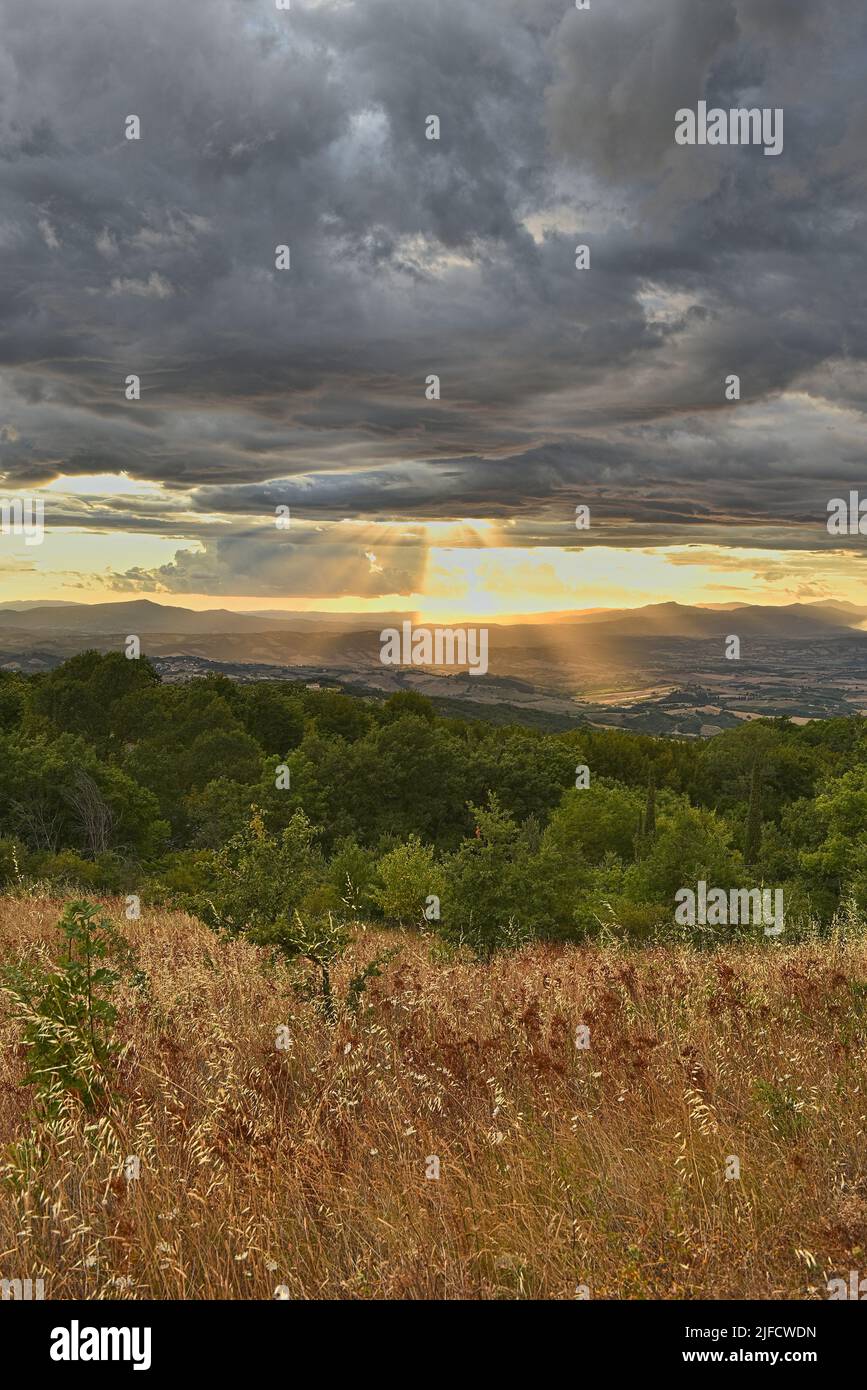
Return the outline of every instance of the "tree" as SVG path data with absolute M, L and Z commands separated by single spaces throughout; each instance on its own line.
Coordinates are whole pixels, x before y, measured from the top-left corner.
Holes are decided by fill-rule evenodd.
M 613 852 L 624 860 L 632 858 L 636 823 L 640 818 L 643 804 L 640 790 L 593 780 L 588 788 L 580 789 L 571 788 L 565 793 L 552 816 L 544 836 L 546 851 L 563 866 L 573 859 L 591 865 L 601 862 L 606 853 Z
M 77 815 L 85 850 L 92 855 L 104 852 L 108 849 L 112 839 L 113 813 L 93 778 L 79 767 L 72 782 L 64 794 Z
M 348 942 L 348 933 L 331 915 L 318 912 L 314 891 L 325 882 L 325 865 L 315 843 L 315 830 L 302 812 L 297 812 L 279 838 L 268 833 L 260 813 L 255 810 L 247 826 L 210 858 L 207 888 L 190 896 L 183 905 L 215 931 L 277 950 L 288 963 L 300 957 L 309 960 L 320 973 L 320 997 L 328 1018 L 335 1017 L 330 971 L 331 964 Z
M 574 784 L 576 760 L 573 743 L 510 727 L 493 730 L 485 741 L 476 747 L 471 756 L 462 760 L 468 764 L 462 783 L 463 796 L 482 801 L 493 791 L 500 802 L 519 822 L 531 815 L 547 816 L 559 802 L 564 791 Z
M 538 854 L 535 849 L 535 827 L 522 828 L 500 805 L 496 796 L 492 794 L 486 806 L 469 806 L 476 824 L 474 834 L 463 841 L 456 852 L 443 861 L 445 884 L 443 893 L 441 931 L 445 938 L 469 946 L 481 960 L 488 958 L 497 950 L 521 944 L 547 923 L 543 906 L 545 895 Z
M 807 888 L 826 916 L 830 917 L 843 899 L 852 893 L 862 911 L 867 909 L 867 805 L 867 766 L 861 764 L 839 775 L 829 777 L 813 801 L 795 803 L 783 823 L 791 841 L 797 844 L 800 874 Z
M 328 878 L 335 897 L 335 909 L 338 915 L 356 920 L 368 916 L 375 903 L 373 891 L 376 874 L 376 860 L 373 852 L 365 849 L 358 844 L 354 837 L 346 837 L 338 842 L 328 864 Z
M 412 834 L 406 842 L 396 847 L 380 859 L 377 865 L 377 883 L 373 890 L 373 896 L 386 917 L 402 925 L 424 925 L 427 900 L 431 895 L 441 898 L 443 890 L 443 873 L 435 859 L 435 852 L 431 846 L 424 845 Z
M 13 672 L 0 672 L 0 730 L 12 730 L 20 724 L 27 701 L 28 685 L 22 677 Z
M 652 839 L 656 831 L 656 796 L 653 770 L 648 773 L 647 794 L 642 826 L 642 832 L 645 839 Z
M 757 863 L 761 852 L 762 834 L 762 774 L 760 761 L 757 756 L 753 763 L 751 774 L 749 799 L 745 833 L 744 856 L 745 862 L 750 865 Z
M 640 861 L 628 866 L 624 875 L 624 890 L 631 901 L 663 904 L 669 917 L 673 912 L 676 892 L 683 887 L 694 886 L 700 879 L 715 887 L 726 888 L 741 886 L 743 881 L 743 862 L 739 853 L 731 847 L 731 831 L 724 821 L 713 812 L 694 808 L 683 798 L 677 798 L 672 808 L 661 817 L 655 838 Z
M 82 849 L 93 855 L 109 848 L 151 854 L 164 842 L 167 828 L 161 820 L 157 798 L 112 762 L 100 757 L 84 738 L 67 734 L 46 738 L 29 739 L 20 733 L 0 737 L 0 818 L 30 849 L 55 852 L 62 847 Z
M 322 734 L 341 737 L 350 742 L 362 737 L 370 727 L 371 715 L 360 700 L 353 698 L 341 690 L 305 691 L 304 703 L 308 713 L 315 719 L 317 729 Z
M 257 798 L 257 791 L 251 792 L 250 787 L 225 777 L 219 777 L 209 782 L 205 787 L 192 791 L 184 800 L 184 806 L 190 827 L 190 837 L 194 847 L 199 848 L 217 849 L 240 830 L 249 818 L 251 805 Z M 273 786 L 273 769 L 271 782 Z
M 32 714 L 50 722 L 59 731 L 82 734 L 93 740 L 104 740 L 114 733 L 113 719 L 115 707 L 132 695 L 159 684 L 159 675 L 146 657 L 131 661 L 121 652 L 103 654 L 93 649 L 75 655 L 47 675 L 32 689 L 30 704 Z
M 242 709 L 242 718 L 247 731 L 267 753 L 282 756 L 289 750 L 298 747 L 304 735 L 304 711 L 299 701 L 289 698 L 276 686 L 267 682 L 258 682 L 245 689 L 245 700 Z
M 402 838 L 414 834 L 440 848 L 456 846 L 470 823 L 467 807 L 468 790 L 462 773 L 460 745 L 440 726 L 416 715 L 407 715 L 379 729 L 364 746 L 368 751 L 369 762 L 367 769 L 372 796 L 372 833 L 375 838 L 390 832 Z
M 415 715 L 433 723 L 436 716 L 435 708 L 431 700 L 416 691 L 407 690 L 397 692 L 388 698 L 382 706 L 381 717 L 383 723 L 389 723 L 408 714 Z

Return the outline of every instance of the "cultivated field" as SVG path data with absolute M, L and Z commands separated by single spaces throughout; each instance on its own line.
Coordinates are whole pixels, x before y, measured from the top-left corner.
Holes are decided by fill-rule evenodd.
M 574 1298 L 580 1284 L 595 1298 L 827 1297 L 826 1279 L 867 1267 L 867 948 L 861 944 L 772 945 L 699 954 L 673 948 L 642 951 L 536 946 L 483 965 L 437 956 L 419 936 L 364 932 L 336 970 L 336 994 L 362 962 L 388 947 L 398 951 L 371 982 L 357 1017 L 344 1009 L 332 1027 L 286 971 L 246 944 L 221 945 L 205 928 L 181 915 L 144 911 L 139 922 L 126 922 L 118 900 L 106 908 L 139 949 L 151 996 L 124 993 L 118 1033 L 128 1050 L 117 1072 L 115 1104 L 89 1117 L 71 1096 L 59 1120 L 34 1128 L 19 1026 L 0 1020 L 0 1276 L 44 1278 L 46 1297 L 271 1298 L 279 1285 L 300 1299 Z M 54 938 L 60 901 L 6 898 L 0 902 L 0 952 L 5 961 Z M 590 1050 L 575 1048 L 575 1029 L 590 1027 Z M 140 1158 L 139 1180 L 123 1176 L 127 1156 Z M 724 1177 L 729 1155 L 740 1159 L 740 1180 Z M 425 1178 L 433 1155 L 440 1157 L 440 1180 Z M 288 1051 L 276 1047 L 278 1026 L 287 1025 Z

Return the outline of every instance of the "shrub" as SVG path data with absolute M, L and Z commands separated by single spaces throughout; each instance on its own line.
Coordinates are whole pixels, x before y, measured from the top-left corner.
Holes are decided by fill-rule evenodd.
M 141 882 L 141 896 L 150 902 L 174 904 L 181 907 L 186 906 L 195 895 L 204 893 L 210 880 L 212 872 L 212 854 L 202 850 L 181 850 L 167 856 L 156 864 Z
M 100 867 L 94 860 L 86 859 L 72 849 L 55 853 L 39 852 L 30 855 L 27 862 L 28 875 L 65 889 L 94 890 L 102 886 L 102 873 Z
M 494 794 L 490 796 L 487 808 L 470 806 L 476 821 L 476 834 L 462 842 L 458 850 L 445 861 L 445 884 L 441 933 L 450 942 L 469 946 L 480 959 L 488 958 L 497 950 L 519 946 L 550 925 L 538 846 L 538 826 L 531 820 L 521 827 L 503 810 Z
M 410 835 L 406 842 L 397 846 L 378 861 L 377 868 L 378 882 L 371 893 L 387 919 L 401 925 L 424 925 L 426 902 L 431 895 L 443 896 L 443 874 L 436 862 L 435 850 L 430 846 L 425 845 L 414 835 Z
M 59 926 L 65 943 L 57 963 L 42 958 L 21 961 L 0 971 L 0 990 L 11 1004 L 14 1016 L 21 1025 L 30 1065 L 24 1083 L 35 1088 L 43 1113 L 55 1113 L 65 1092 L 75 1092 L 89 1111 L 107 1096 L 107 1069 L 119 1050 L 110 1033 L 118 1017 L 113 994 L 124 975 L 140 988 L 146 982 L 130 945 L 108 918 L 100 917 L 98 907 L 84 901 L 68 902 Z
M 349 837 L 338 842 L 328 866 L 328 877 L 336 912 L 340 915 L 355 920 L 368 916 L 377 905 L 373 893 L 376 871 L 376 858 L 374 853 L 359 846 L 354 837 Z
M 346 932 L 322 906 L 325 872 L 324 862 L 314 842 L 316 833 L 304 813 L 297 811 L 279 838 L 267 832 L 260 812 L 255 811 L 248 825 L 209 859 L 207 888 L 192 895 L 186 904 L 191 912 L 214 930 L 232 937 L 241 937 L 279 952 L 287 962 L 304 957 L 320 971 L 320 997 L 328 1017 L 334 1016 L 330 971 L 331 963 L 349 941 Z

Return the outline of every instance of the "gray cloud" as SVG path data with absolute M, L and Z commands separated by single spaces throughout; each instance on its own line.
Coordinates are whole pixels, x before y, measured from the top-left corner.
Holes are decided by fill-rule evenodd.
M 5 489 L 112 471 L 165 484 L 178 508 L 126 498 L 57 509 L 57 524 L 150 531 L 193 538 L 207 549 L 181 553 L 164 580 L 176 587 L 210 578 L 216 592 L 279 592 L 266 550 L 238 527 L 284 499 L 309 518 L 379 521 L 474 516 L 516 519 L 515 535 L 550 535 L 581 496 L 622 543 L 662 544 L 688 533 L 735 543 L 808 545 L 834 490 L 863 481 L 865 298 L 864 66 L 867 14 L 838 0 L 611 0 L 580 13 L 562 0 L 539 3 L 400 0 L 295 4 L 287 14 L 252 0 L 154 0 L 146 7 L 91 0 L 53 10 L 49 34 L 28 0 L 0 0 L 4 45 L 0 61 L 0 409 L 7 431 L 0 448 Z M 754 149 L 676 147 L 674 110 L 698 101 L 785 106 L 785 151 L 775 160 Z M 331 555 L 320 538 L 321 576 L 337 584 L 412 586 L 419 569 L 402 560 L 370 567 L 361 548 Z M 742 378 L 742 402 L 724 403 L 723 380 L 733 371 Z M 274 270 L 274 246 L 291 245 L 292 271 Z M 141 375 L 142 401 L 123 400 L 127 374 Z M 591 245 L 591 271 L 574 269 L 577 243 Z M 141 117 L 142 140 L 123 139 L 128 114 Z M 427 115 L 440 115 L 442 140 L 424 139 Z M 424 399 L 429 374 L 441 377 L 442 400 Z M 284 582 L 308 582 L 290 566 Z M 225 516 L 229 535 L 206 518 Z

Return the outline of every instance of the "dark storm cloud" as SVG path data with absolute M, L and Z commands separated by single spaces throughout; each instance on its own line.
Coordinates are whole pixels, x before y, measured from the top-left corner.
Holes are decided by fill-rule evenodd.
M 7 491 L 57 477 L 122 471 L 177 491 L 179 517 L 129 497 L 91 514 L 92 525 L 194 536 L 210 551 L 173 567 L 172 584 L 205 577 L 229 586 L 255 578 L 249 537 L 220 538 L 205 517 L 222 512 L 235 527 L 284 499 L 313 519 L 512 517 L 525 537 L 555 532 L 576 500 L 592 502 L 610 534 L 659 545 L 695 530 L 739 543 L 810 537 L 830 495 L 863 481 L 865 318 L 865 180 L 867 11 L 840 0 L 608 0 L 580 13 L 566 0 L 303 2 L 281 13 L 267 0 L 81 1 L 43 13 L 29 0 L 0 0 L 0 267 L 0 461 Z M 754 149 L 675 146 L 674 111 L 697 103 L 785 107 L 785 148 L 777 159 Z M 291 245 L 292 271 L 274 270 L 274 246 Z M 741 376 L 741 403 L 724 402 L 724 379 Z M 127 374 L 141 376 L 142 401 L 123 400 Z M 591 271 L 574 269 L 575 246 L 591 245 Z M 129 113 L 143 122 L 139 143 L 122 137 Z M 440 116 L 442 140 L 425 140 L 425 117 Z M 442 400 L 425 400 L 425 379 L 440 376 Z M 180 522 L 181 499 L 201 521 Z

